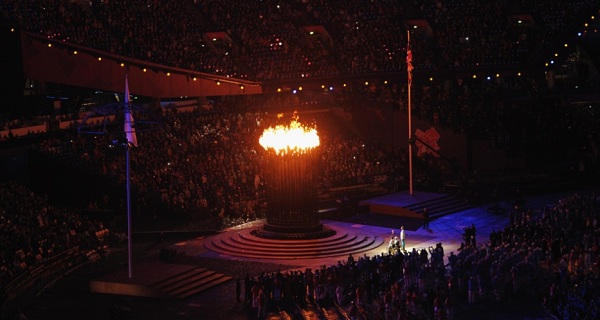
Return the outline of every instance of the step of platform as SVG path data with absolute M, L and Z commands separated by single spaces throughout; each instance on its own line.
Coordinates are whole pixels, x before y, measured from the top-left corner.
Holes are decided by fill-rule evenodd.
M 231 277 L 203 268 L 194 268 L 187 271 L 156 282 L 148 286 L 166 297 L 177 298 L 185 298 L 227 281 L 231 279 Z
M 326 257 L 341 256 L 365 252 L 379 247 L 384 241 L 383 236 L 366 233 L 354 232 L 346 230 L 336 230 L 335 234 L 328 237 L 317 239 L 287 240 L 282 240 L 262 238 L 255 236 L 251 233 L 251 229 L 240 230 L 240 231 L 224 233 L 213 237 L 204 243 L 205 247 L 212 251 L 231 256 L 256 258 L 271 259 L 300 259 Z
M 405 207 L 406 209 L 417 213 L 422 217 L 423 211 L 426 207 L 430 214 L 430 219 L 438 218 L 445 215 L 450 214 L 469 209 L 474 206 L 462 198 L 452 195 L 446 195 L 441 197 L 419 202 Z
M 472 208 L 473 206 L 462 198 L 457 196 L 446 194 L 423 192 L 416 192 L 412 194 L 405 192 L 400 192 L 362 201 L 359 205 L 365 205 L 369 207 L 369 212 L 375 214 L 380 214 L 397 216 L 406 218 L 423 219 L 423 209 L 427 208 L 430 214 L 430 219 L 435 219 L 445 215 Z

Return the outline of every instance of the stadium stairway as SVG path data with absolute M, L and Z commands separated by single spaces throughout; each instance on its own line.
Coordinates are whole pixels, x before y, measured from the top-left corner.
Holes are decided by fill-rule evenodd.
M 231 279 L 231 277 L 203 268 L 192 268 L 187 271 L 161 280 L 150 285 L 151 288 L 161 293 L 162 296 L 180 299 L 185 298 L 203 291 L 214 286 L 218 285 Z

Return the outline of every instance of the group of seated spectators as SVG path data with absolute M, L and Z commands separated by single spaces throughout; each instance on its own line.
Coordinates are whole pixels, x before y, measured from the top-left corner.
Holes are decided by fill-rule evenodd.
M 256 80 L 272 80 L 402 71 L 406 69 L 407 26 L 418 25 L 411 38 L 415 67 L 423 69 L 489 65 L 511 65 L 525 63 L 532 54 L 544 48 L 579 17 L 580 12 L 594 3 L 589 0 L 568 1 L 558 0 L 531 3 L 527 1 L 494 1 L 490 2 L 417 0 L 408 2 L 386 1 L 334 1 L 312 0 L 285 2 L 272 0 L 258 1 L 231 1 L 225 2 L 210 0 L 180 1 L 62 1 L 6 1 L 1 4 L 4 24 L 56 39 L 108 52 L 174 67 Z
M 599 316 L 599 297 L 593 293 L 599 289 L 600 264 L 597 200 L 593 193 L 591 197 L 575 194 L 557 202 L 553 206 L 544 208 L 541 213 L 535 213 L 530 210 L 521 209 L 516 213 L 517 217 L 500 231 L 491 233 L 489 242 L 478 246 L 469 246 L 459 252 L 456 258 L 450 259 L 451 276 L 460 282 L 469 281 L 469 302 L 511 300 L 525 299 L 542 302 L 549 311 L 560 319 L 593 319 Z
M 587 104 L 573 105 L 560 96 L 572 94 L 564 87 L 548 87 L 545 79 L 517 75 L 498 78 L 482 79 L 456 78 L 412 85 L 411 104 L 413 117 L 424 120 L 437 128 L 446 128 L 465 134 L 467 138 L 487 141 L 492 148 L 506 148 L 509 156 L 524 157 L 540 156 L 531 160 L 549 163 L 548 159 L 559 160 L 557 154 L 564 160 L 571 161 L 566 155 L 583 155 L 589 169 L 599 164 L 595 154 L 600 141 L 596 132 L 599 121 L 593 110 L 597 107 L 597 103 L 591 102 Z M 408 92 L 406 86 L 395 82 L 385 82 L 384 78 L 378 81 L 371 81 L 367 84 L 350 82 L 344 90 L 339 90 L 336 103 L 344 107 L 348 112 L 369 106 L 382 108 L 387 105 L 404 111 L 408 110 Z M 598 83 L 593 86 L 598 89 Z
M 196 7 L 203 17 L 237 41 L 230 45 L 236 49 L 234 55 L 238 64 L 248 67 L 256 79 L 273 80 L 330 76 L 340 74 L 334 62 L 322 43 L 318 41 L 312 41 L 295 21 L 295 17 L 302 14 L 300 7 L 288 2 L 272 1 L 234 1 L 226 2 L 210 1 L 196 1 Z
M 229 56 L 225 54 L 219 55 L 211 51 L 209 40 L 204 37 L 204 33 L 212 30 L 203 23 L 203 19 L 197 14 L 189 14 L 194 12 L 191 2 L 185 1 L 96 1 L 48 1 L 32 2 L 10 1 L 2 3 L 3 25 L 15 27 L 47 37 L 115 54 L 179 68 L 224 75 L 243 77 Z
M 500 230 L 490 233 L 490 241 L 480 244 L 471 242 L 461 247 L 457 254 L 453 252 L 446 256 L 441 243 L 431 247 L 371 256 L 366 255 L 356 258 L 350 255 L 346 261 L 314 270 L 310 269 L 268 273 L 245 278 L 245 301 L 260 317 L 277 308 L 291 312 L 298 306 L 306 311 L 338 307 L 352 319 L 454 319 L 457 305 L 508 303 L 518 305 L 527 300 L 531 309 L 545 310 L 560 319 L 596 319 L 600 314 L 600 298 L 597 293 L 600 288 L 600 240 L 597 205 L 594 194 L 590 198 L 574 193 L 539 212 L 525 209 L 515 212 L 517 218 Z
M 12 294 L 4 289 L 18 277 L 44 265 L 50 259 L 72 249 L 76 249 L 77 254 L 85 257 L 84 261 L 96 261 L 110 252 L 109 243 L 118 235 L 102 222 L 80 214 L 80 210 L 54 206 L 49 201 L 47 196 L 35 194 L 31 189 L 13 181 L 0 183 L 0 249 L 0 294 L 1 298 L 0 303 L 4 302 L 5 295 Z

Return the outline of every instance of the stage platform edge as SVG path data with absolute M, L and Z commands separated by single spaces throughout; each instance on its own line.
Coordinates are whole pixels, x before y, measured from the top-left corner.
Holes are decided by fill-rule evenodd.
M 91 280 L 90 283 L 90 293 L 97 293 L 119 295 L 142 297 L 147 297 L 152 298 L 161 297 L 161 294 L 150 288 L 144 285 L 127 283 L 123 282 L 106 281 L 98 280 Z
M 386 195 L 364 200 L 359 202 L 359 206 L 369 206 L 369 213 L 391 215 L 396 216 L 422 219 L 423 215 L 415 210 L 420 210 L 427 205 L 427 203 L 446 197 L 447 195 L 438 193 L 414 191 L 412 195 L 407 190 Z

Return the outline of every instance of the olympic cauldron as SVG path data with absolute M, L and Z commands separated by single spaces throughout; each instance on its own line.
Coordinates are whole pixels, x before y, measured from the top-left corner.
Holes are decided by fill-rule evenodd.
M 324 225 L 319 221 L 317 191 L 315 180 L 318 156 L 316 150 L 320 143 L 316 128 L 310 128 L 299 123 L 296 114 L 289 125 L 279 125 L 265 129 L 258 143 L 266 150 L 265 163 L 265 175 L 267 186 L 267 208 L 266 223 L 252 231 L 253 235 L 264 238 L 281 239 L 313 239 L 324 238 L 335 234 L 334 230 Z

